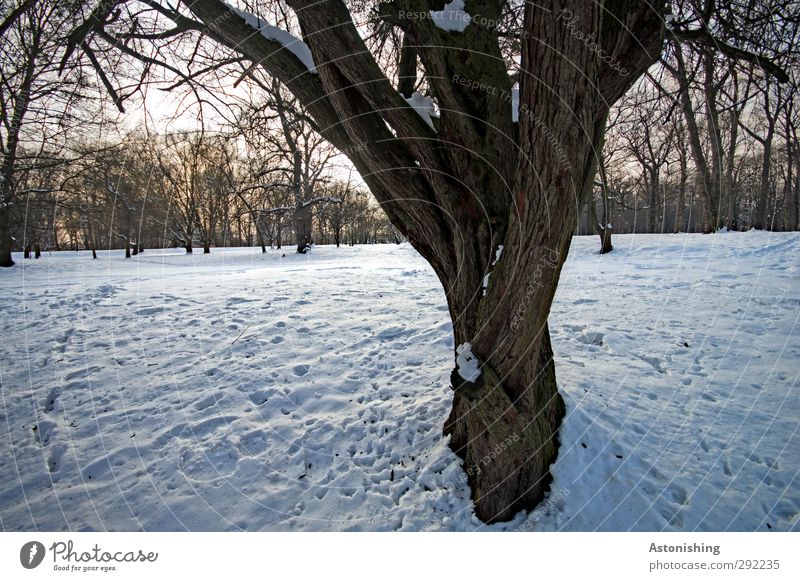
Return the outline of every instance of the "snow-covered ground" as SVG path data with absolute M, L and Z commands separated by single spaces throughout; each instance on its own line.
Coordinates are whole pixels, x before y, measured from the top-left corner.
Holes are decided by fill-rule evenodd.
M 0 272 L 0 299 L 4 336 L 0 350 L 0 524 L 3 530 L 728 530 L 800 530 L 800 423 L 798 314 L 800 310 L 800 234 L 616 235 L 614 253 L 599 257 L 597 237 L 575 238 L 550 319 L 559 381 L 568 408 L 551 495 L 535 512 L 488 528 L 474 517 L 460 460 L 450 452 L 440 432 L 452 398 L 448 385 L 454 350 L 443 292 L 431 269 L 407 246 L 318 247 L 308 256 L 255 249 L 215 249 L 211 255 L 152 250 L 126 261 L 115 251 L 94 262 L 84 253 L 56 253 Z

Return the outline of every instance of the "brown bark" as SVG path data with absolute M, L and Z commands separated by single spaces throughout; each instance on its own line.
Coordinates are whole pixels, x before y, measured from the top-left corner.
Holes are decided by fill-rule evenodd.
M 309 249 L 312 243 L 312 209 L 310 204 L 300 204 L 295 211 L 293 219 L 298 253 L 306 253 Z
M 250 34 L 240 17 L 219 18 L 220 4 L 211 0 L 197 0 L 187 5 L 224 42 L 279 77 L 313 116 L 324 137 L 348 155 L 393 224 L 430 263 L 445 288 L 457 347 L 469 343 L 481 367 L 480 378 L 466 382 L 457 370 L 450 376 L 454 394 L 453 408 L 445 427 L 454 450 L 464 459 L 477 515 L 485 522 L 510 519 L 519 510 L 533 508 L 547 490 L 564 406 L 557 389 L 547 319 L 579 211 L 590 193 L 608 109 L 660 54 L 663 40 L 663 16 L 645 2 L 548 2 L 525 5 L 519 123 L 513 123 L 509 96 L 512 84 L 502 59 L 496 29 L 469 25 L 462 34 L 447 33 L 429 22 L 396 18 L 392 6 L 382 5 L 382 17 L 400 27 L 413 46 L 435 47 L 418 53 L 442 113 L 433 129 L 405 102 L 367 50 L 342 0 L 290 0 L 318 70 L 314 76 L 263 36 Z M 567 33 L 563 8 L 578 18 L 581 31 L 596 40 L 594 46 Z M 501 17 L 500 3 L 473 0 L 470 9 L 489 19 Z M 595 54 L 598 44 L 615 57 L 616 69 Z M 457 79 L 483 83 L 490 91 L 473 90 Z M 495 262 L 499 245 L 505 246 L 500 260 Z M 481 282 L 491 272 L 487 289 Z
M 715 175 L 704 152 L 697 120 L 690 92 L 690 78 L 680 46 L 676 50 L 676 67 L 670 69 L 679 85 L 679 100 L 686 124 L 689 144 L 697 175 L 697 181 L 704 195 L 702 201 L 695 204 L 695 207 L 700 206 L 702 210 L 702 231 L 711 232 L 721 225 L 719 221 L 719 181 L 715 179 Z M 712 151 L 717 149 L 712 147 Z
M 411 97 L 414 92 L 417 76 L 417 52 L 415 47 L 413 47 L 407 36 L 404 36 L 400 57 L 398 69 L 398 91 L 407 98 Z
M 775 132 L 776 116 L 770 109 L 769 86 L 764 91 L 764 110 L 767 121 L 765 134 L 763 138 L 756 138 L 762 146 L 763 154 L 755 218 L 753 224 L 755 228 L 773 230 L 774 213 L 768 219 L 767 212 L 769 195 L 771 190 L 770 185 L 770 181 L 772 161 L 772 144 Z

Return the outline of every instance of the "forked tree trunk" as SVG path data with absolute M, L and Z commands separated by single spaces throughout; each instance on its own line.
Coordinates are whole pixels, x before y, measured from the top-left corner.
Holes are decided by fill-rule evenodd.
M 400 96 L 368 51 L 344 2 L 340 0 L 290 0 L 316 64 L 316 75 L 248 27 L 240 17 L 219 18 L 220 2 L 196 0 L 187 7 L 231 47 L 279 77 L 314 117 L 324 136 L 350 158 L 393 224 L 431 265 L 445 288 L 457 349 L 451 381 L 454 392 L 453 408 L 444 426 L 452 447 L 464 460 L 478 517 L 487 522 L 511 519 L 518 510 L 534 508 L 549 487 L 549 468 L 556 456 L 564 404 L 557 390 L 547 319 L 580 208 L 590 193 L 608 109 L 661 53 L 664 27 L 661 11 L 644 2 L 556 0 L 526 4 L 523 28 L 519 122 L 512 121 L 511 83 L 494 28 L 474 25 L 457 34 L 393 15 L 390 3 L 381 3 L 382 17 L 403 29 L 409 46 L 432 47 L 418 53 L 442 113 L 432 129 Z M 470 13 L 500 19 L 499 3 L 471 0 Z M 601 59 L 596 49 L 601 46 L 615 59 Z M 568 24 L 582 35 L 570 34 Z

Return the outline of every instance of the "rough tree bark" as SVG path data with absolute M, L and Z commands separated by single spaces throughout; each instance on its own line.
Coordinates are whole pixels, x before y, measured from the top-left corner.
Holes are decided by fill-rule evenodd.
M 564 406 L 557 389 L 547 318 L 579 210 L 590 192 L 608 109 L 660 54 L 663 42 L 663 15 L 645 2 L 621 1 L 526 3 L 524 24 L 519 122 L 513 123 L 510 97 L 512 84 L 500 52 L 496 29 L 471 24 L 461 34 L 441 30 L 429 19 L 400 18 L 399 11 L 418 9 L 414 1 L 381 4 L 381 18 L 403 29 L 410 46 L 431 47 L 417 51 L 442 114 L 432 129 L 401 97 L 366 48 L 342 0 L 290 0 L 314 59 L 318 74 L 310 74 L 296 57 L 262 36 L 253 34 L 240 16 L 219 17 L 226 8 L 217 0 L 195 0 L 186 4 L 218 40 L 265 67 L 288 87 L 308 110 L 323 135 L 349 157 L 392 222 L 431 265 L 444 286 L 461 358 L 470 353 L 481 367 L 479 377 L 468 374 L 462 361 L 450 376 L 455 400 L 445 427 L 452 448 L 463 458 L 478 517 L 487 522 L 505 520 L 539 502 L 548 488 Z M 474 0 L 469 8 L 489 19 L 499 19 L 502 3 Z M 589 44 L 568 33 L 567 22 L 597 41 Z M 597 55 L 598 45 L 614 58 L 610 65 Z M 481 284 L 489 272 L 488 289 Z
M 377 17 L 400 29 L 426 72 L 427 90 L 435 99 L 442 116 L 432 121 L 419 115 L 403 98 L 368 50 L 343 0 L 289 0 L 314 61 L 314 72 L 292 51 L 259 33 L 220 0 L 185 0 L 181 3 L 200 23 L 159 3 L 159 14 L 173 19 L 180 30 L 201 31 L 271 74 L 292 92 L 323 137 L 348 156 L 393 224 L 431 265 L 445 288 L 457 348 L 451 382 L 454 392 L 453 409 L 445 425 L 453 449 L 463 458 L 478 517 L 487 522 L 511 518 L 518 510 L 532 508 L 546 492 L 564 406 L 557 390 L 547 320 L 562 265 L 567 254 L 578 211 L 590 193 L 608 110 L 661 54 L 664 34 L 664 5 L 632 0 L 547 0 L 525 4 L 523 28 L 520 32 L 521 71 L 512 77 L 501 52 L 497 28 L 472 22 L 461 32 L 444 31 L 424 12 L 443 8 L 445 0 L 395 0 L 378 4 Z M 704 29 L 671 33 L 685 41 L 718 47 L 737 58 L 750 54 L 715 39 Z M 487 22 L 500 22 L 505 3 L 497 0 L 468 0 L 467 9 Z M 74 34 L 79 41 L 106 20 L 95 16 Z M 512 119 L 511 92 L 517 78 L 520 85 L 518 122 Z M 681 107 L 692 109 L 687 91 L 681 91 Z M 764 61 L 752 54 L 750 60 L 769 70 Z M 106 16 L 117 1 L 102 3 Z M 718 197 L 707 206 L 718 213 Z

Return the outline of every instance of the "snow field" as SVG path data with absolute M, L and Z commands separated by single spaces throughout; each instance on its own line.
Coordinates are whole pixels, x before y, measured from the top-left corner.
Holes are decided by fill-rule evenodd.
M 752 232 L 715 235 L 619 235 L 611 255 L 596 255 L 597 237 L 576 238 L 563 272 L 550 323 L 559 383 L 568 408 L 550 498 L 532 513 L 488 528 L 474 517 L 461 461 L 450 452 L 440 432 L 452 399 L 448 383 L 455 352 L 444 294 L 433 272 L 409 246 L 317 247 L 307 256 L 255 249 L 215 249 L 211 255 L 152 250 L 126 261 L 115 251 L 94 262 L 84 253 L 63 252 L 24 262 L 1 277 L 5 338 L 0 356 L 0 525 L 5 530 L 781 530 L 797 530 L 800 507 L 800 400 L 797 396 L 800 235 Z

